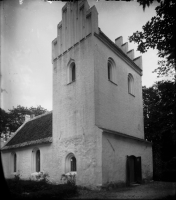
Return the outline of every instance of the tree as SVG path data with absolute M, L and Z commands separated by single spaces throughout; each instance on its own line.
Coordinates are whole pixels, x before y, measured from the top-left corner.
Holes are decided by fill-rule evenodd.
M 143 90 L 143 96 L 144 118 L 144 122 L 145 138 L 153 143 L 153 148 L 155 148 L 155 145 L 160 145 L 161 149 L 161 156 L 164 162 L 170 159 L 176 155 L 175 147 L 176 147 L 174 140 L 175 136 L 175 115 L 176 111 L 175 102 L 175 83 L 170 81 L 161 81 L 156 83 L 151 87 L 147 88 L 144 85 Z
M 0 130 L 1 136 L 5 139 L 3 140 L 7 140 L 10 135 L 14 132 L 24 123 L 25 119 L 25 115 L 32 115 L 37 116 L 42 114 L 48 111 L 40 106 L 36 107 L 31 107 L 29 108 L 18 105 L 16 108 L 11 109 L 7 112 L 1 109 L 1 118 L 0 116 L 1 124 Z
M 7 139 L 7 135 L 6 136 L 5 133 L 7 134 L 8 133 L 8 113 L 4 110 L 0 108 L 0 131 L 1 135 L 4 134 L 4 138 L 6 141 Z
M 149 21 L 142 27 L 143 31 L 136 31 L 133 35 L 129 37 L 129 42 L 134 42 L 138 44 L 138 46 L 137 50 L 141 52 L 141 53 L 145 53 L 149 48 L 157 49 L 158 51 L 158 55 L 160 59 L 162 60 L 158 61 L 159 67 L 153 72 L 157 72 L 159 76 L 170 76 L 168 75 L 174 76 L 176 60 L 175 59 L 175 36 L 176 24 L 175 15 L 176 5 L 175 0 L 156 0 L 161 4 L 155 8 L 156 12 L 156 16 L 152 17 L 150 21 Z M 141 4 L 139 5 L 143 5 L 143 10 L 147 6 L 151 6 L 149 5 L 155 1 L 153 0 L 136 0 Z
M 176 173 L 175 169 L 176 165 L 176 144 L 175 121 L 175 83 L 169 81 L 163 82 L 165 81 L 161 81 L 156 83 L 151 87 L 147 88 L 143 86 L 143 96 L 144 118 L 144 125 L 145 137 L 147 140 L 152 142 L 153 156 L 153 172 L 154 180 L 175 181 L 175 177 Z

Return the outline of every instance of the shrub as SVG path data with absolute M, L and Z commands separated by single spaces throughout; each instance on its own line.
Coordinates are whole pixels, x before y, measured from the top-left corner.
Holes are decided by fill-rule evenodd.
M 65 184 L 55 185 L 46 183 L 48 182 L 41 181 L 23 180 L 19 180 L 18 183 L 13 179 L 8 179 L 7 182 L 11 195 L 12 198 L 15 199 L 46 199 L 50 198 L 53 199 L 61 199 L 71 197 L 77 195 L 77 187 L 72 185 Z
M 34 172 L 33 174 L 32 172 L 30 179 L 33 180 L 39 181 L 50 182 L 49 179 L 49 174 L 46 172 Z
M 69 172 L 65 174 L 62 174 L 61 177 L 61 181 L 65 181 L 63 182 L 66 183 L 66 184 L 75 186 L 76 184 L 76 172 Z
M 15 180 L 18 181 L 20 180 L 20 174 L 18 173 L 19 174 L 15 174 L 14 177 Z
M 108 182 L 102 186 L 102 189 L 109 190 L 120 188 L 126 187 L 126 183 L 122 182 Z

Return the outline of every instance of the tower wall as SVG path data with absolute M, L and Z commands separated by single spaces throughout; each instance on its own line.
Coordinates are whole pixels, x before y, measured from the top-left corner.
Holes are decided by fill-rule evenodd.
M 78 1 L 76 2 L 68 2 L 63 8 L 62 21 L 58 26 L 58 37 L 52 42 L 53 48 L 52 56 L 53 68 L 53 153 L 55 156 L 54 164 L 55 168 L 53 171 L 57 172 L 57 179 L 61 177 L 62 174 L 66 173 L 66 158 L 69 153 L 73 153 L 76 157 L 77 171 L 76 181 L 78 185 L 96 185 L 102 183 L 101 152 L 102 146 L 101 137 L 102 139 L 101 131 L 95 127 L 94 86 L 94 68 L 93 33 L 98 30 L 98 15 L 95 7 L 89 8 L 87 1 Z M 76 79 L 72 82 L 68 82 L 68 68 L 73 61 L 75 63 L 76 73 Z
M 113 51 L 110 47 L 101 41 L 96 37 L 95 44 L 95 99 L 95 122 L 98 127 L 100 127 L 111 130 L 137 137 L 144 139 L 143 109 L 142 100 L 142 86 L 141 73 L 133 68 L 125 57 L 119 56 L 117 51 Z M 115 82 L 108 81 L 108 72 L 107 70 L 108 58 L 112 58 L 114 60 L 116 67 L 115 72 L 116 72 L 115 76 L 116 78 Z M 134 95 L 129 94 L 128 89 L 128 74 L 131 73 L 134 79 Z

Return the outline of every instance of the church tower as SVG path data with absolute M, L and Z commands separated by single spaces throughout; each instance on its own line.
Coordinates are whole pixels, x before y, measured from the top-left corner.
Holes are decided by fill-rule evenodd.
M 57 27 L 57 37 L 53 40 L 52 45 L 53 84 L 53 153 L 55 156 L 55 162 L 59 166 L 57 176 L 69 172 L 76 172 L 76 183 L 79 185 L 92 185 L 96 186 L 105 184 L 109 182 L 132 182 L 151 177 L 152 171 L 152 164 L 151 143 L 144 141 L 143 109 L 142 104 L 142 87 L 141 83 L 142 69 L 142 62 L 141 57 L 134 58 L 134 50 L 128 50 L 128 43 L 123 43 L 123 37 L 117 38 L 114 43 L 102 32 L 98 26 L 98 13 L 94 5 L 91 9 L 86 0 L 69 2 L 62 8 L 62 20 Z M 136 170 L 140 169 L 136 178 L 133 169 L 131 167 L 136 158 L 139 161 Z M 128 176 L 126 173 L 126 166 L 129 165 L 128 170 Z M 140 170 L 142 165 L 142 172 Z
M 98 33 L 98 14 L 94 5 L 91 9 L 86 1 L 76 1 L 67 3 L 62 9 L 62 20 L 57 27 L 57 38 L 53 40 L 52 45 L 53 78 L 53 143 L 56 147 L 59 159 L 58 163 L 62 166 L 61 174 L 71 171 L 73 171 L 69 168 L 73 155 L 76 160 L 77 183 L 82 182 L 84 178 L 88 184 L 92 184 L 94 182 L 100 183 L 102 181 L 97 179 L 98 175 L 97 168 L 100 164 L 98 160 L 100 160 L 97 150 L 100 143 L 98 138 L 102 136 L 95 133 L 95 115 L 94 92 L 94 33 Z M 98 151 L 102 151 L 100 147 Z M 94 174 L 94 178 L 90 174 Z M 101 179 L 101 175 L 99 175 L 99 179 Z

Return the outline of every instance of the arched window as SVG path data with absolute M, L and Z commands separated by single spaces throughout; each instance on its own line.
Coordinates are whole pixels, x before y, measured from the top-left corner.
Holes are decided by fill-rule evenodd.
M 72 62 L 68 67 L 68 83 L 74 82 L 76 79 L 76 67 L 74 62 Z
M 76 171 L 76 158 L 73 156 L 70 160 L 71 167 L 71 171 Z
M 76 73 L 75 68 L 75 62 L 72 66 L 71 70 L 72 76 L 72 81 L 75 81 L 76 77 L 75 71 Z
M 107 71 L 108 69 L 108 80 L 109 80 L 115 83 L 117 82 L 116 77 L 116 66 L 114 60 L 112 58 L 108 58 Z
M 112 66 L 108 61 L 108 80 L 112 80 Z
M 40 150 L 37 150 L 36 153 L 36 172 L 40 172 Z
M 17 157 L 16 153 L 14 153 L 13 158 L 14 159 L 13 162 L 14 166 L 13 164 L 13 172 L 17 172 Z
M 133 95 L 134 95 L 134 79 L 132 75 L 133 74 L 128 74 L 128 92 Z
M 32 164 L 31 168 L 32 172 L 40 172 L 41 170 L 41 154 L 39 148 L 34 148 L 32 151 L 32 163 L 30 164 Z
M 73 153 L 71 153 L 67 155 L 66 160 L 66 173 L 71 172 L 76 172 L 77 171 L 76 158 Z

